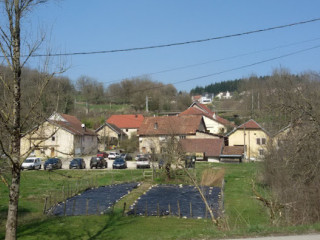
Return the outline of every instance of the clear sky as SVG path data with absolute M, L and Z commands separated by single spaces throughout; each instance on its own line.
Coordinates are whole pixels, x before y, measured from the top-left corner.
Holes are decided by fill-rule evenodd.
M 47 32 L 47 40 L 43 48 L 39 49 L 36 53 L 44 53 L 48 45 L 53 53 L 59 52 L 84 52 L 121 49 L 164 44 L 210 38 L 298 22 L 320 17 L 320 0 L 314 0 L 151 0 L 60 0 L 51 2 L 36 8 L 32 13 L 32 17 L 27 19 L 28 30 L 33 31 L 28 37 L 34 37 L 39 25 Z M 107 86 L 112 82 L 118 82 L 125 78 L 129 78 L 142 75 L 148 75 L 152 80 L 165 83 L 173 83 L 178 90 L 189 90 L 197 86 L 204 86 L 217 82 L 245 77 L 255 74 L 259 76 L 271 74 L 274 69 L 282 67 L 289 69 L 293 73 L 299 73 L 310 70 L 320 72 L 320 47 L 294 55 L 236 70 L 228 71 L 236 68 L 310 48 L 320 46 L 320 21 L 282 29 L 242 36 L 186 45 L 138 51 L 102 54 L 69 56 L 61 59 L 71 68 L 63 74 L 75 82 L 82 74 L 91 77 Z M 209 77 L 177 84 L 174 83 L 202 76 L 214 74 Z M 28 66 L 34 68 L 39 60 L 33 59 Z M 171 70 L 176 68 L 181 68 L 177 70 L 157 73 L 166 70 Z

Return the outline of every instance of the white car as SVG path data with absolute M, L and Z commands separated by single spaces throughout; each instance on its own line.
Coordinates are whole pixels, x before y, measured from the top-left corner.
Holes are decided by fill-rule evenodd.
M 108 156 L 108 159 L 114 159 L 121 156 L 119 155 L 121 154 L 114 152 L 110 152 Z
M 21 168 L 21 170 L 28 169 L 39 169 L 37 170 L 41 169 L 41 158 L 37 157 L 29 157 L 22 163 Z
M 142 168 L 150 168 L 150 160 L 148 158 L 144 157 L 140 157 L 136 162 L 136 165 L 137 169 Z

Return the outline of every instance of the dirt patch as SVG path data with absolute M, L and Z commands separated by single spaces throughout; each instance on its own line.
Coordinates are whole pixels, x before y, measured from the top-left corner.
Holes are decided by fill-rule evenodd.
M 219 169 L 207 169 L 203 171 L 201 179 L 201 184 L 199 185 L 206 186 L 211 186 L 220 187 L 222 186 L 222 182 L 224 178 L 225 173 L 225 169 L 223 168 Z

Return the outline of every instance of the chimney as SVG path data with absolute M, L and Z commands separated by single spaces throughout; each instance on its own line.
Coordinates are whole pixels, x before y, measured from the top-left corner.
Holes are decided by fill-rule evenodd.
M 216 119 L 216 113 L 214 113 L 213 116 L 214 119 Z
M 81 124 L 81 128 L 82 127 L 84 131 L 86 131 L 86 127 L 85 124 Z

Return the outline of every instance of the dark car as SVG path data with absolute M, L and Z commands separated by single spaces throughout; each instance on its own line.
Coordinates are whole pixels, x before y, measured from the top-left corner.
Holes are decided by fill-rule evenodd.
M 127 168 L 127 164 L 125 160 L 126 159 L 124 159 L 120 157 L 118 158 L 116 158 L 113 163 L 113 166 L 112 164 L 113 169 L 125 169 Z
M 97 158 L 98 157 L 108 158 L 108 153 L 104 152 L 98 152 L 97 154 Z
M 83 158 L 75 158 L 70 162 L 69 167 L 69 169 L 85 169 L 86 167 L 86 166 L 85 162 Z
M 44 166 L 44 170 L 49 169 L 47 170 L 58 169 L 62 169 L 62 163 L 60 159 L 58 158 L 52 158 L 48 159 L 46 162 L 45 160 Z
M 90 161 L 90 168 L 92 169 L 93 167 L 98 168 L 107 168 L 108 166 L 106 160 L 102 157 L 92 157 Z
M 122 158 L 127 161 L 130 160 L 132 160 L 132 156 L 130 154 L 126 153 L 123 153 L 119 156 Z

